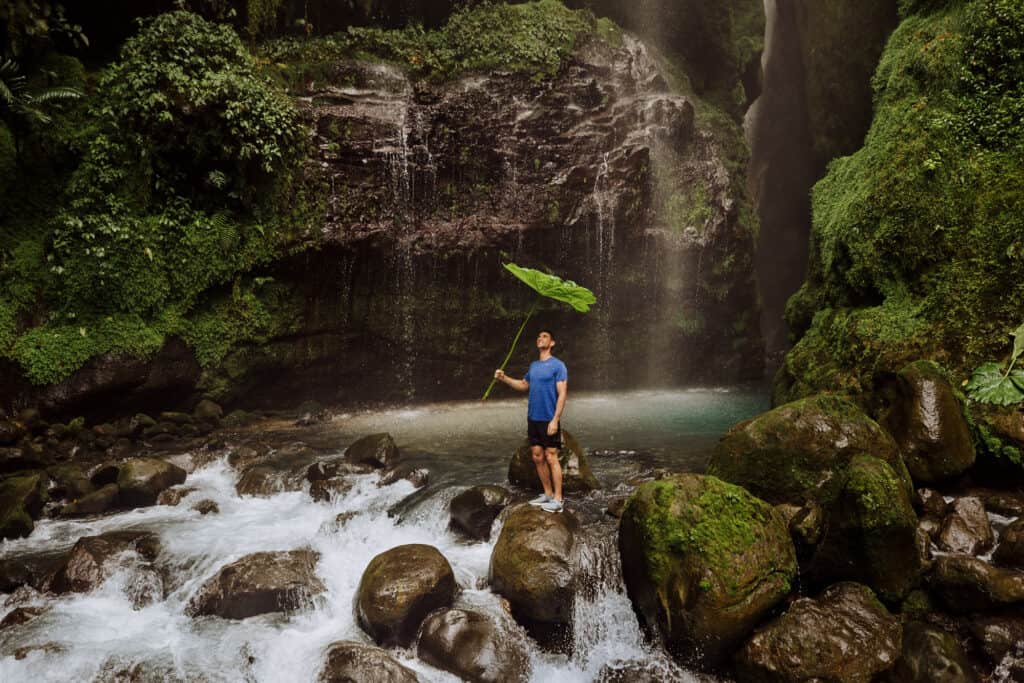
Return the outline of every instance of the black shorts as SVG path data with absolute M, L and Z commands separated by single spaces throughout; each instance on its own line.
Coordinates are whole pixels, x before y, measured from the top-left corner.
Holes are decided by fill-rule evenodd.
M 561 423 L 555 435 L 547 435 L 548 421 L 540 421 L 528 420 L 528 438 L 530 446 L 539 445 L 545 448 L 556 448 L 560 449 L 562 445 L 561 438 Z

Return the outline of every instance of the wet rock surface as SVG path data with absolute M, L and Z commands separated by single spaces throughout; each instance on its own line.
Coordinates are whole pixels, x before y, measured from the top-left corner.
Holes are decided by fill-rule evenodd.
M 0 539 L 15 538 L 28 536 L 34 528 L 34 520 L 38 519 L 42 513 L 43 505 L 47 498 L 46 489 L 47 478 L 44 472 L 34 472 L 9 477 L 0 481 Z
M 529 677 L 529 659 L 520 642 L 511 634 L 499 629 L 490 618 L 477 612 L 458 609 L 452 609 L 435 612 L 423 623 L 417 647 L 417 656 L 431 665 L 454 674 L 463 680 L 479 683 L 508 683 L 525 682 Z
M 978 679 L 965 654 L 954 636 L 936 627 L 921 622 L 913 621 L 903 626 L 902 654 L 894 667 L 888 679 L 894 683 L 976 683 Z
M 563 491 L 567 493 L 586 492 L 598 488 L 598 483 L 592 472 L 587 456 L 575 438 L 569 432 L 562 430 L 563 446 L 559 453 L 559 461 L 562 467 L 563 479 Z M 529 444 L 525 442 L 516 451 L 510 463 L 508 476 L 511 484 L 535 491 L 543 492 L 540 479 L 537 473 Z
M 84 537 L 79 539 L 53 577 L 50 586 L 55 593 L 85 593 L 96 589 L 116 571 L 121 570 L 132 573 L 134 579 L 125 587 L 136 606 L 141 606 L 163 598 L 163 580 L 152 564 L 160 550 L 159 541 L 155 534 L 147 532 L 117 531 L 97 536 Z
M 118 504 L 125 507 L 141 507 L 155 505 L 160 493 L 170 487 L 184 483 L 187 475 L 184 469 L 162 460 L 154 458 L 133 458 L 120 465 L 117 477 L 117 484 L 119 488 Z
M 971 633 L 984 653 L 992 664 L 997 664 L 1024 641 L 1024 615 L 991 615 L 989 616 L 976 616 L 971 619 L 970 626 Z
M 977 558 L 960 555 L 938 557 L 928 580 L 933 593 L 937 594 L 951 611 L 964 612 L 1014 606 L 1018 608 L 1024 601 L 1024 572 L 997 567 Z
M 78 517 L 103 513 L 114 508 L 118 500 L 120 490 L 117 484 L 107 484 L 97 490 L 69 503 L 61 508 L 60 517 Z
M 511 496 L 508 490 L 498 486 L 482 485 L 470 488 L 454 497 L 449 506 L 451 528 L 471 539 L 486 541 L 490 539 L 492 525 L 497 516 L 509 503 Z
M 419 679 L 413 671 L 403 666 L 384 650 L 377 647 L 349 641 L 340 641 L 330 645 L 327 650 L 324 664 L 317 679 L 318 683 L 362 683 L 372 681 L 376 683 L 418 683 Z
M 840 583 L 828 588 L 816 599 L 802 598 L 792 603 L 785 614 L 757 631 L 736 655 L 736 665 L 742 681 L 786 681 L 813 680 L 869 682 L 878 674 L 891 668 L 901 653 L 901 627 L 898 619 L 891 615 L 867 586 L 852 583 Z
M 240 619 L 271 612 L 290 612 L 310 607 L 315 597 L 326 589 L 314 571 L 319 556 L 311 550 L 296 550 L 285 552 L 263 552 L 251 554 L 223 567 L 201 587 L 191 599 L 186 610 L 190 616 L 214 615 L 229 619 Z
M 401 455 L 398 448 L 390 434 L 382 433 L 363 437 L 349 445 L 345 452 L 345 460 L 350 463 L 360 465 L 367 465 L 377 468 L 388 468 L 398 464 Z
M 433 610 L 451 606 L 458 591 L 452 568 L 447 559 L 433 546 L 419 544 L 412 544 L 395 547 L 374 557 L 364 571 L 357 590 L 355 608 L 358 623 L 379 645 L 407 647 L 412 643 L 423 620 Z
M 963 497 L 954 501 L 950 511 L 943 523 L 938 535 L 938 542 L 941 548 L 950 552 L 972 555 L 978 555 L 990 549 L 994 542 L 994 534 L 984 507 L 980 499 L 975 497 Z
M 993 561 L 1004 566 L 1019 569 L 1024 569 L 1024 519 L 1018 519 L 1007 526 L 1000 535 L 998 545 L 992 557 Z

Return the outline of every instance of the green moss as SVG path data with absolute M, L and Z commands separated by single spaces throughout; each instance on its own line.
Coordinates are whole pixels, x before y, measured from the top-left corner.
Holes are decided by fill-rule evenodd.
M 904 484 L 889 465 L 880 459 L 869 456 L 856 456 L 850 463 L 846 485 L 846 491 L 856 497 L 860 514 L 860 526 L 868 534 L 896 527 L 906 526 L 915 517 L 906 494 Z

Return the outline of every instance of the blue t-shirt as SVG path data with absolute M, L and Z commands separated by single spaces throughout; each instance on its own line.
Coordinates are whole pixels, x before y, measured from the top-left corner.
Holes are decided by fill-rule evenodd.
M 528 414 L 528 420 L 541 421 L 549 421 L 553 419 L 555 414 L 557 401 L 557 390 L 556 383 L 560 381 L 567 381 L 567 369 L 563 362 L 553 356 L 544 361 L 533 361 L 523 380 L 529 383 Z

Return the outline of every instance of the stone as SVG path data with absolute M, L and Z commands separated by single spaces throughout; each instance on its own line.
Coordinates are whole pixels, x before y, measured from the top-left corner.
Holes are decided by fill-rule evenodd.
M 510 493 L 502 487 L 489 485 L 473 486 L 454 497 L 449 505 L 450 515 L 450 528 L 470 539 L 485 541 L 489 541 L 493 524 L 497 516 L 510 502 Z
M 900 370 L 890 391 L 890 406 L 879 421 L 894 437 L 913 480 L 931 483 L 945 480 L 967 471 L 975 462 L 974 444 L 959 400 L 941 368 L 929 360 L 918 360 Z
M 175 506 L 179 505 L 183 498 L 197 490 L 195 487 L 187 486 L 176 486 L 164 490 L 158 495 L 157 504 L 160 505 Z
M 937 595 L 951 611 L 958 612 L 980 611 L 1001 607 L 1014 607 L 1019 609 L 1024 601 L 1024 572 L 994 566 L 980 559 L 962 555 L 938 556 L 929 577 L 929 583 L 932 593 Z
M 356 595 L 355 612 L 360 627 L 380 645 L 407 647 L 411 645 L 423 620 L 433 610 L 451 606 L 458 591 L 452 568 L 447 559 L 434 547 L 422 544 L 409 544 L 396 547 L 375 556 L 363 572 Z
M 70 551 L 66 550 L 45 550 L 20 554 L 0 559 L 0 593 L 11 593 L 26 587 L 39 591 L 49 590 L 50 584 L 54 575 L 65 562 Z
M 530 668 L 528 654 L 522 644 L 512 634 L 500 631 L 490 618 L 477 612 L 459 609 L 438 610 L 428 617 L 422 626 L 417 647 L 417 656 L 432 666 L 449 672 L 463 680 L 475 683 L 510 683 L 528 681 Z
M 100 514 L 114 508 L 119 496 L 119 488 L 117 484 L 108 484 L 96 490 L 63 506 L 60 511 L 60 517 L 77 517 Z
M 378 482 L 378 486 L 387 486 L 402 480 L 408 481 L 416 488 L 422 488 L 429 482 L 429 470 L 425 468 L 415 468 L 409 463 L 399 463 L 399 464 L 383 472 Z
M 659 659 L 652 661 L 629 661 L 615 660 L 604 665 L 598 673 L 595 679 L 595 683 L 689 683 L 698 679 L 663 660 Z
M 29 606 L 25 607 L 18 607 L 8 612 L 0 622 L 0 632 L 29 622 L 46 612 L 48 608 L 37 606 Z
M 931 516 L 940 519 L 944 518 L 948 511 L 948 505 L 943 496 L 939 492 L 932 489 L 922 488 L 917 491 L 923 514 Z
M 120 490 L 117 504 L 129 508 L 150 506 L 156 504 L 159 494 L 166 489 L 185 482 L 188 473 L 182 468 L 160 459 L 143 457 L 129 459 L 120 465 L 116 483 Z
M 314 571 L 319 558 L 318 553 L 307 549 L 279 552 L 260 552 L 248 555 L 219 569 L 216 574 L 207 580 L 190 600 L 185 613 L 194 617 L 209 615 L 236 620 L 267 613 L 280 612 L 287 613 L 312 607 L 314 597 L 327 590 Z
M 50 478 L 50 485 L 48 493 L 51 500 L 72 500 L 82 498 L 96 489 L 80 466 L 67 464 L 65 465 L 52 465 L 45 470 Z
M 200 421 L 208 422 L 216 424 L 220 421 L 224 414 L 223 409 L 219 404 L 207 399 L 202 399 L 195 407 L 192 414 L 195 420 Z
M 8 477 L 0 481 L 0 539 L 16 538 L 29 536 L 34 528 L 34 521 L 40 517 L 47 498 L 46 489 L 47 476 L 43 472 L 37 471 Z
M 546 647 L 560 649 L 567 647 L 566 639 L 572 624 L 572 611 L 576 586 L 576 576 L 573 555 L 579 523 L 571 513 L 550 514 L 526 503 L 512 508 L 505 520 L 497 542 L 492 552 L 489 569 L 489 581 L 493 591 L 508 600 L 512 616 Z
M 20 423 L 12 420 L 0 419 L 0 446 L 14 446 L 28 433 L 24 426 Z
M 128 426 L 128 433 L 132 436 L 141 436 L 145 430 L 153 428 L 157 425 L 157 421 L 148 415 L 142 413 L 138 413 L 130 419 Z
M 994 562 L 1003 566 L 1020 569 L 1024 569 L 1024 518 L 1011 522 L 1000 534 L 999 543 L 992 557 Z
M 151 563 L 158 555 L 160 546 L 157 536 L 150 532 L 119 531 L 96 536 L 87 536 L 79 539 L 55 574 L 51 586 L 53 591 L 60 594 L 69 593 L 84 593 L 92 591 L 105 581 L 118 566 L 118 559 L 121 554 L 127 552 L 134 552 L 146 563 Z M 151 602 L 153 598 L 163 598 L 152 594 L 149 599 L 141 602 Z
M 214 501 L 209 499 L 205 499 L 198 502 L 190 508 L 203 515 L 219 513 L 219 505 Z
M 352 443 L 345 451 L 345 458 L 349 463 L 370 465 L 376 468 L 387 468 L 397 464 L 400 457 L 400 452 L 390 434 L 382 433 L 363 437 Z
M 911 621 L 903 626 L 902 653 L 889 676 L 891 683 L 977 683 L 978 679 L 959 644 L 954 636 L 934 626 L 918 621 Z
M 971 633 L 980 646 L 986 656 L 992 664 L 998 664 L 1024 640 L 1024 616 L 996 615 L 979 615 L 971 618 L 969 626 Z
M 994 543 L 994 535 L 987 515 L 981 500 L 975 497 L 963 497 L 953 501 L 952 509 L 945 519 L 938 536 L 938 545 L 949 552 L 977 555 L 990 549 Z
M 313 500 L 317 502 L 329 502 L 338 497 L 343 495 L 352 489 L 353 485 L 351 482 L 339 477 L 328 479 L 323 479 L 315 481 L 310 484 L 310 494 Z
M 719 667 L 765 616 L 789 594 L 798 571 L 795 550 L 784 519 L 773 507 L 740 488 L 710 476 L 681 474 L 641 485 L 627 503 L 620 523 L 619 548 L 625 585 L 642 627 L 662 642 L 674 657 L 707 668 Z
M 844 582 L 828 587 L 817 599 L 801 598 L 792 603 L 784 614 L 761 628 L 749 639 L 735 657 L 737 672 L 741 681 L 836 681 L 869 683 L 874 677 L 892 667 L 901 652 L 901 628 L 899 620 L 889 613 L 868 587 L 851 582 Z
M 559 453 L 559 459 L 563 473 L 563 493 L 587 492 L 599 488 L 599 484 L 593 474 L 587 456 L 574 437 L 567 431 L 562 429 L 563 446 Z M 509 466 L 508 478 L 511 484 L 539 492 L 543 490 L 528 442 L 524 441 L 514 454 Z
M 349 641 L 337 641 L 327 648 L 324 664 L 317 679 L 318 683 L 411 683 L 418 683 L 419 679 L 415 673 L 398 662 L 381 648 Z

